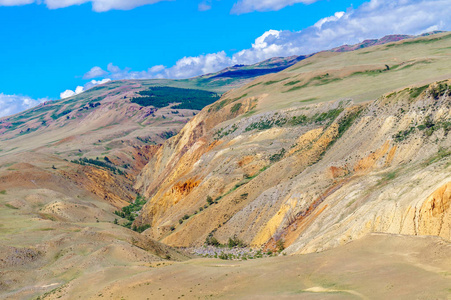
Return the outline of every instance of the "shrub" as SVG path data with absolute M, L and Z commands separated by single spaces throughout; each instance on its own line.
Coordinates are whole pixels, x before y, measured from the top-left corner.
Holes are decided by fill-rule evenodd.
M 134 202 L 127 206 L 123 207 L 121 211 L 115 211 L 114 213 L 120 217 L 124 218 L 132 222 L 134 221 L 137 214 L 142 208 L 146 202 L 145 198 L 138 194 Z
M 276 162 L 282 159 L 286 151 L 283 147 L 278 153 L 274 154 L 271 156 L 270 156 L 269 160 L 272 162 Z
M 210 233 L 207 237 L 205 243 L 207 245 L 216 246 L 220 246 L 220 244 L 218 240 L 213 236 L 214 235 Z
M 212 205 L 213 204 L 213 200 L 211 196 L 207 196 L 206 200 L 208 205 Z
M 149 224 L 144 224 L 146 225 L 137 226 L 133 226 L 132 230 L 137 232 L 141 233 L 151 227 Z
M 229 257 L 226 253 L 222 252 L 221 253 L 218 257 L 221 259 L 226 260 L 228 260 Z
M 276 247 L 279 253 L 283 251 L 285 248 L 284 241 L 283 239 L 279 239 L 276 243 Z
M 241 240 L 235 235 L 233 237 L 228 239 L 228 246 L 229 248 L 238 247 L 245 247 L 245 243 Z

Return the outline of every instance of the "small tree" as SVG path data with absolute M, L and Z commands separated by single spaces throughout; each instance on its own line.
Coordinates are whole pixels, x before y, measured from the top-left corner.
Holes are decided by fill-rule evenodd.
M 276 247 L 279 253 L 283 251 L 285 248 L 284 241 L 283 239 L 279 239 L 276 243 Z
M 207 245 L 216 246 L 220 246 L 220 244 L 218 240 L 214 237 L 212 233 L 210 233 L 207 237 L 205 243 Z
M 229 248 L 238 247 L 245 247 L 245 243 L 241 240 L 235 235 L 231 238 L 229 238 L 228 242 L 228 246 Z
M 208 205 L 212 205 L 213 204 L 213 200 L 211 196 L 207 196 L 206 200 L 208 204 Z

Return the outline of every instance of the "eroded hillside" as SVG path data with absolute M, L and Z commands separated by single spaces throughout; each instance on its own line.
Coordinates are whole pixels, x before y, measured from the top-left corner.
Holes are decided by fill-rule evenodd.
M 262 77 L 242 88 L 225 94 L 222 99 L 206 108 L 184 127 L 180 133 L 166 142 L 156 153 L 139 177 L 136 187 L 151 199 L 144 208 L 136 224 L 150 224 L 152 237 L 174 246 L 202 245 L 211 234 L 223 243 L 235 235 L 250 245 L 274 248 L 277 241 L 283 241 L 289 253 L 315 252 L 343 244 L 372 232 L 400 233 L 414 235 L 436 235 L 449 239 L 451 225 L 448 213 L 449 149 L 451 141 L 448 135 L 451 123 L 449 82 L 450 72 L 449 50 L 451 35 L 447 33 L 344 53 L 319 53 L 278 74 Z

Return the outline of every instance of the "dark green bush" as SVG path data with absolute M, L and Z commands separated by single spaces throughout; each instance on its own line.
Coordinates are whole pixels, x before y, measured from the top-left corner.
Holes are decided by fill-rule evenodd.
M 220 244 L 218 240 L 213 236 L 214 235 L 210 233 L 207 237 L 205 243 L 207 245 L 216 246 L 220 246 Z
M 235 235 L 233 237 L 228 239 L 228 243 L 227 244 L 229 248 L 238 247 L 244 247 L 246 246 L 244 242 L 241 240 Z

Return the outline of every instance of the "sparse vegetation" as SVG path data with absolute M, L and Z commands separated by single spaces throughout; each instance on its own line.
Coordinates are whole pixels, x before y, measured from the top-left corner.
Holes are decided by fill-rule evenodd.
M 275 116 L 271 118 L 265 118 L 257 122 L 250 124 L 244 131 L 259 130 L 266 130 L 276 126 L 278 127 L 282 127 L 286 125 L 290 126 L 294 126 L 303 125 L 311 123 L 322 123 L 326 122 L 329 123 L 336 119 L 343 111 L 343 108 L 336 108 L 320 114 L 316 114 L 311 117 L 307 117 L 306 115 L 302 115 L 294 116 L 289 119 L 279 116 Z
M 283 239 L 279 239 L 276 243 L 276 247 L 278 252 L 280 253 L 281 252 L 285 249 L 285 243 Z
M 126 220 L 130 221 L 123 225 L 124 227 L 135 230 L 136 231 L 141 232 L 151 227 L 147 224 L 137 227 L 135 226 L 134 225 L 132 229 L 132 224 L 139 212 L 147 201 L 146 200 L 145 198 L 138 194 L 134 202 L 129 205 L 122 208 L 121 211 L 115 211 L 114 213 L 120 217 L 123 218 L 128 219 Z
M 413 132 L 414 132 L 415 128 L 416 127 L 410 127 L 409 129 L 400 131 L 394 135 L 393 134 L 393 138 L 396 142 L 400 142 L 404 140 Z
M 385 184 L 390 181 L 397 177 L 397 172 L 395 171 L 390 171 L 392 172 L 385 173 L 383 174 L 381 179 L 379 180 L 377 185 L 381 185 Z
M 227 100 L 223 100 L 219 102 L 214 104 L 212 107 L 210 107 L 208 111 L 211 112 L 212 110 L 214 111 L 218 111 L 224 107 L 228 102 Z
M 440 148 L 436 155 L 433 156 L 427 159 L 423 164 L 423 166 L 426 166 L 439 161 L 443 159 L 444 158 L 449 157 L 451 154 L 451 150 L 446 149 L 444 148 Z
M 138 233 L 142 233 L 143 232 L 151 227 L 149 224 L 145 224 L 140 226 L 135 226 L 135 225 L 131 228 L 132 230 L 138 232 Z
M 7 203 L 6 205 L 5 203 L 5 206 L 11 209 L 19 210 L 17 209 L 20 209 L 12 205 Z
M 220 246 L 220 244 L 218 240 L 214 237 L 212 233 L 210 233 L 207 237 L 205 243 L 207 245 L 216 246 L 216 247 Z
M 229 248 L 239 247 L 242 248 L 246 246 L 245 243 L 241 240 L 235 235 L 234 236 L 229 238 L 227 244 Z
M 104 161 L 105 159 L 105 162 L 100 160 L 95 159 L 81 158 L 77 159 L 79 160 L 73 160 L 70 162 L 82 165 L 92 165 L 110 170 L 111 171 L 115 174 L 120 175 L 126 175 L 126 173 L 113 165 L 109 158 L 105 156 Z
M 449 87 L 446 83 L 442 82 L 441 82 L 436 85 L 432 87 L 431 88 L 429 91 L 433 98 L 436 99 L 446 94 L 450 95 L 450 92 Z
M 416 98 L 425 90 L 429 87 L 429 85 L 425 85 L 420 87 L 415 88 L 411 88 L 409 91 L 410 97 L 412 98 Z
M 165 131 L 157 135 L 160 137 L 165 140 L 170 138 L 176 135 L 177 133 L 173 131 Z
M 60 113 L 56 113 L 56 112 L 51 115 L 51 118 L 54 120 L 58 119 L 72 112 L 71 110 L 65 110 Z
M 233 124 L 229 130 L 224 131 L 224 128 L 222 128 L 215 132 L 215 139 L 219 139 L 233 133 L 234 132 L 238 129 L 238 126 L 235 124 Z
M 239 110 L 242 106 L 242 103 L 237 103 L 235 104 L 234 104 L 230 110 L 231 113 L 235 113 L 239 111 Z
M 357 110 L 356 110 L 346 115 L 338 122 L 339 126 L 338 129 L 339 137 L 351 127 L 354 122 L 360 115 L 362 111 L 361 109 Z
M 269 157 L 269 160 L 274 163 L 275 162 L 276 162 L 282 159 L 286 152 L 286 151 L 283 147 L 280 151 L 274 154 Z

